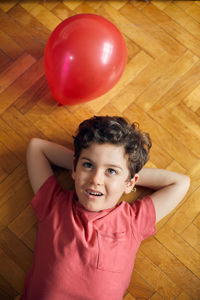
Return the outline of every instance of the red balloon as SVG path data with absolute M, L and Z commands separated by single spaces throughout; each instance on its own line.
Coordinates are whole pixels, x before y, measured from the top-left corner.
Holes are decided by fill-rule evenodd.
M 64 105 L 73 105 L 91 100 L 102 95 L 112 88 L 117 82 L 123 73 L 126 63 L 127 57 L 126 46 L 123 38 L 116 26 L 106 19 L 98 15 L 92 14 L 79 14 L 66 19 L 55 28 L 47 42 L 44 55 L 46 76 L 53 95 L 58 102 Z

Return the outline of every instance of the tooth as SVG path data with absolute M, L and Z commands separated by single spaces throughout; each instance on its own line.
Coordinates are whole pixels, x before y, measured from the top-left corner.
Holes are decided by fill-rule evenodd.
M 97 193 L 88 191 L 89 194 L 92 195 L 97 196 L 101 196 L 102 194 L 101 193 Z

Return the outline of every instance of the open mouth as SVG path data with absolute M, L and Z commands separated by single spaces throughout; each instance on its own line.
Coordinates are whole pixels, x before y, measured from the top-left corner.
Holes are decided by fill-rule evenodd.
M 86 193 L 92 196 L 98 197 L 103 196 L 103 193 L 96 191 L 88 190 L 87 188 Z

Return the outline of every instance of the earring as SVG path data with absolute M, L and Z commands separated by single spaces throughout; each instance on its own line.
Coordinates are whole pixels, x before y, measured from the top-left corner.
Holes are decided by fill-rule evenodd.
M 136 188 L 134 187 L 132 190 L 132 192 L 136 192 Z

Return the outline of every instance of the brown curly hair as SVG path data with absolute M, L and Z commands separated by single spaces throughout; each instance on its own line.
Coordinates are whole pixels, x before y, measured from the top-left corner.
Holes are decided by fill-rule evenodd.
M 76 166 L 81 153 L 82 149 L 88 148 L 92 143 L 102 144 L 107 143 L 113 144 L 119 146 L 123 146 L 128 157 L 129 167 L 131 178 L 133 178 L 135 174 L 139 172 L 147 161 L 149 157 L 149 151 L 152 145 L 151 140 L 149 134 L 144 132 L 140 131 L 138 123 L 129 124 L 124 118 L 116 116 L 113 117 L 109 116 L 95 116 L 91 118 L 82 122 L 79 126 L 76 136 L 73 136 L 74 140 L 74 168 L 76 171 Z

